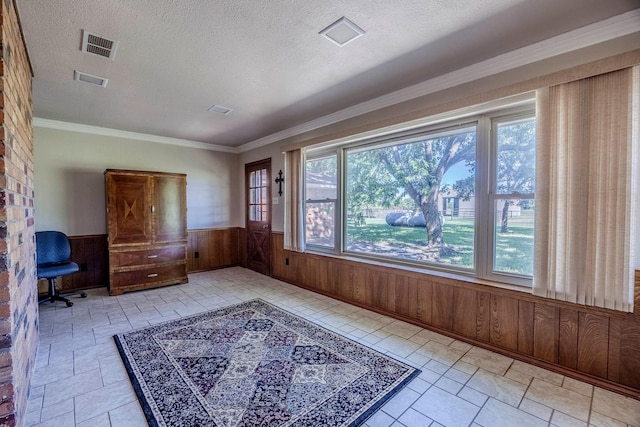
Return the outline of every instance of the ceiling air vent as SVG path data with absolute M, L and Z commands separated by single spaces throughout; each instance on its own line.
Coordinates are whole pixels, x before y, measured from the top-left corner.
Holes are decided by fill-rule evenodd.
M 225 115 L 231 112 L 231 109 L 229 108 L 218 105 L 213 105 L 207 110 L 209 111 L 217 113 L 223 115 Z
M 100 77 L 85 73 L 74 70 L 74 80 L 88 83 L 100 86 L 102 87 L 106 87 L 108 82 L 107 78 Z
M 114 60 L 118 42 L 104 38 L 88 31 L 82 29 L 82 42 L 81 51 L 93 54 Z
M 347 18 L 346 17 L 342 17 L 324 29 L 319 33 L 335 44 L 341 47 L 365 34 L 365 31 Z

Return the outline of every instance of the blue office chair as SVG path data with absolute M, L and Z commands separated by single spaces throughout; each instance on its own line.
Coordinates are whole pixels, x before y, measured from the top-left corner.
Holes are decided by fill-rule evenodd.
M 40 302 L 50 301 L 52 303 L 56 301 L 61 301 L 66 303 L 67 307 L 71 307 L 74 304 L 70 300 L 61 296 L 55 287 L 56 278 L 62 276 L 72 274 L 80 270 L 78 264 L 70 261 L 71 250 L 68 238 L 64 233 L 56 231 L 43 231 L 35 233 L 36 239 L 37 265 L 37 275 L 38 279 L 47 279 L 49 284 L 48 297 Z M 86 297 L 86 293 L 82 292 L 81 297 Z

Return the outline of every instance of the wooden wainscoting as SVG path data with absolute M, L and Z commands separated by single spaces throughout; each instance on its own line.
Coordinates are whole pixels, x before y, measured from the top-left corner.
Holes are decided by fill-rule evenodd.
M 232 228 L 216 229 L 188 230 L 187 265 L 188 272 L 202 271 L 237 265 L 242 265 L 243 252 L 240 242 L 241 229 L 233 227 Z M 57 289 L 63 292 L 72 292 L 89 288 L 108 287 L 108 265 L 107 234 L 100 235 L 69 236 L 71 247 L 71 260 L 79 264 L 82 270 L 71 275 L 62 277 L 57 283 Z M 39 280 L 39 294 L 43 295 L 47 293 L 47 280 Z
M 368 308 L 507 355 L 531 363 L 635 397 L 640 399 L 640 272 L 636 270 L 635 291 L 635 313 L 624 313 L 549 300 L 526 293 L 367 263 L 312 254 L 295 253 L 283 249 L 283 234 L 272 233 L 272 275 L 276 278 L 363 307 Z
M 240 247 L 240 229 L 235 227 L 220 229 L 208 229 L 188 230 L 187 257 L 187 269 L 188 273 L 209 270 L 238 265 L 242 265 L 242 251 Z
M 85 289 L 104 287 L 108 286 L 108 263 L 107 240 L 106 234 L 98 235 L 69 236 L 71 251 L 71 261 L 76 262 L 80 267 L 80 271 L 71 275 L 65 276 L 58 280 L 56 284 L 57 289 L 61 292 L 72 292 Z M 47 288 L 46 279 L 39 281 L 39 293 L 47 294 Z

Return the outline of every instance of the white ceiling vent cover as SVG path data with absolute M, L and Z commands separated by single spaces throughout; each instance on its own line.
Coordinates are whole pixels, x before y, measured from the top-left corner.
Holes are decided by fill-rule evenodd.
M 81 51 L 111 59 L 114 59 L 118 43 L 117 41 L 110 40 L 85 30 L 82 30 L 82 42 Z
M 229 108 L 223 106 L 217 105 L 213 105 L 207 110 L 209 111 L 217 113 L 223 115 L 225 115 L 231 112 L 232 110 Z
M 103 87 L 107 87 L 108 79 L 101 77 L 85 73 L 74 70 L 74 80 L 88 83 Z
M 319 33 L 335 44 L 341 47 L 365 34 L 365 31 L 347 18 L 346 17 L 342 17 L 321 31 Z

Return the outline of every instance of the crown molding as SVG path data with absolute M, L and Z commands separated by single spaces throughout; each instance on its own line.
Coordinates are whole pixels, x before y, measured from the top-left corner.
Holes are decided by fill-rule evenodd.
M 383 108 L 453 87 L 529 64 L 634 33 L 639 31 L 640 9 L 636 9 L 574 30 L 454 71 L 384 95 L 264 137 L 237 147 L 240 153 L 252 150 L 293 136 L 329 125 Z
M 32 126 L 45 128 L 98 135 L 111 137 L 150 142 L 214 151 L 232 153 L 239 153 L 238 148 L 205 143 L 196 141 L 154 135 L 120 130 L 75 123 L 46 119 L 34 117 Z

